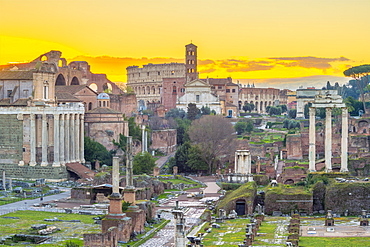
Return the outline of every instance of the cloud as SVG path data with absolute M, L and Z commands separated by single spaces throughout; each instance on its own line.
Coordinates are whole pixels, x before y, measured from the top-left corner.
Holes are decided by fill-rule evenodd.
M 217 71 L 215 70 L 217 69 L 212 68 L 208 69 L 200 70 L 199 73 L 211 73 Z
M 301 67 L 310 69 L 313 68 L 320 69 L 324 70 L 332 68 L 332 65 L 329 63 L 336 62 L 343 62 L 350 61 L 350 59 L 344 57 L 334 58 L 323 58 L 317 57 L 310 56 L 306 57 L 277 57 L 267 58 L 276 61 L 276 64 L 281 65 L 285 67 Z M 284 61 L 285 62 L 280 62 L 280 61 Z

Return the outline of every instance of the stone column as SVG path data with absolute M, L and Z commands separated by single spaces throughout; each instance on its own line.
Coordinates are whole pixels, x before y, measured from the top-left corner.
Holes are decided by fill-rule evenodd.
M 342 129 L 341 148 L 341 172 L 348 172 L 348 109 L 346 108 L 342 108 Z
M 65 165 L 65 145 L 65 114 L 61 114 L 60 117 L 60 159 L 61 165 Z
M 132 163 L 133 159 L 132 154 L 132 138 L 133 137 L 129 136 L 127 138 L 127 142 L 126 165 L 126 188 L 128 188 L 130 189 L 134 187 L 133 180 L 133 170 Z
M 251 174 L 251 156 L 249 151 L 246 151 L 246 170 L 247 174 Z
M 144 144 L 145 148 L 145 152 L 148 152 L 148 133 L 149 132 L 145 131 L 145 146 Z
M 316 170 L 315 164 L 316 148 L 315 150 L 316 135 L 315 118 L 316 108 L 312 107 L 310 107 L 309 110 L 309 171 L 311 172 L 315 172 Z
M 112 184 L 113 188 L 112 195 L 120 196 L 119 189 L 119 157 L 113 157 L 112 168 Z
M 53 167 L 59 167 L 60 165 L 59 154 L 60 156 L 59 149 L 60 138 L 59 133 L 59 114 L 54 114 L 54 158 Z
M 36 129 L 35 114 L 30 114 L 30 160 L 29 165 L 31 166 L 35 166 L 36 164 Z
M 141 126 L 142 132 L 142 153 L 146 152 L 145 151 L 145 125 L 143 125 Z
M 65 147 L 65 159 L 66 163 L 70 163 L 70 137 L 70 114 L 66 114 L 65 117 Z
M 75 127 L 75 114 L 71 114 L 70 123 L 70 161 L 72 162 L 76 162 L 75 155 L 75 134 L 76 136 Z
M 332 147 L 332 118 L 331 116 L 332 112 L 332 108 L 328 107 L 326 109 L 326 114 L 325 133 L 325 160 L 326 172 L 328 172 L 332 171 Z
M 48 150 L 47 146 L 48 142 L 48 137 L 47 120 L 47 116 L 46 114 L 42 114 L 42 159 L 41 166 L 46 166 L 48 165 L 47 154 Z
M 76 114 L 75 117 L 75 158 L 76 162 L 80 162 L 80 117 L 79 119 L 80 114 Z
M 235 162 L 234 169 L 234 173 L 238 173 L 239 168 L 238 167 L 238 151 L 236 151 L 235 154 Z
M 3 188 L 5 192 L 6 190 L 6 173 L 4 169 L 2 172 L 2 178 Z
M 84 114 L 81 114 L 80 117 L 80 161 L 81 163 L 85 163 L 84 154 Z

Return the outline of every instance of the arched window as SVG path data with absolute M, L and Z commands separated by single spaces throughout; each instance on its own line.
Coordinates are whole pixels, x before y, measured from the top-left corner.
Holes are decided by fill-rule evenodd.
M 88 110 L 92 110 L 92 102 L 89 102 L 88 106 Z

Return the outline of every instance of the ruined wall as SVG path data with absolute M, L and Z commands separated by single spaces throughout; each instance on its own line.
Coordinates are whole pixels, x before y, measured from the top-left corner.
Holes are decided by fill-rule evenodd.
M 106 232 L 104 233 L 84 234 L 83 233 L 84 243 L 84 247 L 117 247 L 118 245 L 118 236 L 119 234 L 116 227 L 113 227 Z
M 177 142 L 177 130 L 175 129 L 169 129 L 165 130 L 156 130 L 152 131 L 152 144 L 150 148 L 155 150 L 157 149 L 162 152 L 166 154 L 173 152 L 176 150 Z
M 22 160 L 23 150 L 22 151 L 23 141 L 23 121 L 19 121 L 16 114 L 8 115 L 0 115 L 0 130 L 1 128 L 0 135 L 0 165 L 7 164 L 15 164 L 15 166 Z
M 351 175 L 360 176 L 370 176 L 370 157 L 365 157 L 361 158 L 355 159 L 350 159 L 348 163 L 348 168 L 351 174 Z
M 370 183 L 335 183 L 327 187 L 326 191 L 325 200 L 325 210 L 331 210 L 335 213 L 343 214 L 347 210 L 350 215 L 360 215 L 362 209 L 369 210 L 370 208 Z
M 286 141 L 287 155 L 288 159 L 294 159 L 299 160 L 303 158 L 302 147 L 302 139 L 301 134 L 291 134 L 286 136 Z
M 280 185 L 277 187 L 273 187 L 266 192 L 265 197 L 265 214 L 271 214 L 275 211 L 280 211 L 284 214 L 290 214 L 292 210 L 297 210 L 301 212 L 312 213 L 313 203 L 313 196 L 311 192 L 302 191 L 302 190 L 294 188 L 285 188 L 284 185 Z

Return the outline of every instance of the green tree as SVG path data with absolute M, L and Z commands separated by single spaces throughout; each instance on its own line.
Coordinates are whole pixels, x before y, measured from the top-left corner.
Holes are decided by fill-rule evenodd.
M 140 153 L 134 156 L 133 163 L 133 172 L 135 175 L 146 174 L 150 174 L 152 173 L 155 166 L 155 159 L 147 152 L 143 153 Z
M 186 114 L 186 113 L 183 109 L 173 108 L 174 109 L 170 109 L 165 115 L 166 120 L 167 119 L 171 118 L 171 117 L 176 119 L 177 118 L 181 118 L 181 119 L 185 118 Z
M 364 96 L 364 90 L 363 90 L 366 85 L 361 85 L 361 83 L 360 79 L 363 77 L 367 79 L 370 72 L 370 65 L 368 64 L 363 64 L 365 65 L 361 65 L 353 67 L 348 69 L 343 72 L 345 76 L 354 78 L 355 79 L 359 90 L 360 90 L 361 100 L 363 105 L 364 113 L 366 113 L 366 108 Z
M 297 110 L 296 109 L 292 109 L 288 111 L 288 117 L 293 119 L 297 118 L 296 117 Z
M 189 158 L 189 150 L 191 147 L 190 142 L 187 141 L 178 148 L 176 152 L 174 157 L 175 159 L 175 164 L 178 168 L 178 171 L 181 173 L 185 172 L 189 172 L 192 170 L 188 167 L 187 162 Z
M 197 108 L 196 104 L 192 103 L 189 103 L 187 109 L 187 118 L 193 121 L 194 120 L 195 120 L 200 112 L 201 111 Z
M 85 160 L 90 162 L 93 163 L 96 161 L 98 161 L 103 164 L 110 165 L 112 164 L 112 153 L 107 150 L 103 145 L 98 142 L 94 141 L 94 140 L 87 136 L 85 136 L 84 139 L 84 154 Z
M 189 137 L 187 132 L 189 127 L 191 123 L 192 122 L 188 119 L 181 119 L 177 118 L 176 120 L 177 124 L 177 144 L 180 145 L 184 143 L 189 140 Z
M 234 126 L 234 128 L 238 135 L 240 135 L 246 131 L 247 123 L 243 121 L 241 121 L 237 122 Z
M 135 119 L 134 117 L 130 117 L 128 120 L 129 134 L 129 136 L 132 136 L 132 139 L 135 140 L 141 141 L 142 137 L 142 132 L 139 125 L 136 124 Z
M 281 108 L 281 111 L 282 113 L 287 112 L 287 106 L 285 105 L 280 105 L 276 106 Z
M 199 111 L 201 111 L 201 115 L 210 115 L 211 113 L 211 111 L 209 107 L 207 106 L 202 106 L 201 110 Z
M 272 106 L 270 107 L 269 108 L 268 112 L 270 116 L 275 115 L 281 115 L 282 111 L 283 110 L 279 107 Z
M 253 131 L 254 127 L 253 122 L 251 120 L 247 121 L 247 122 L 245 130 L 247 133 L 251 133 Z
M 190 147 L 188 151 L 188 159 L 186 163 L 189 168 L 190 168 L 192 172 L 205 171 L 209 170 L 208 169 L 208 166 L 206 162 L 203 160 L 202 153 L 199 147 L 195 145 L 194 145 Z
M 243 109 L 246 113 L 248 111 L 249 112 L 253 111 L 255 107 L 254 104 L 249 103 L 245 103 L 244 107 L 243 105 Z

